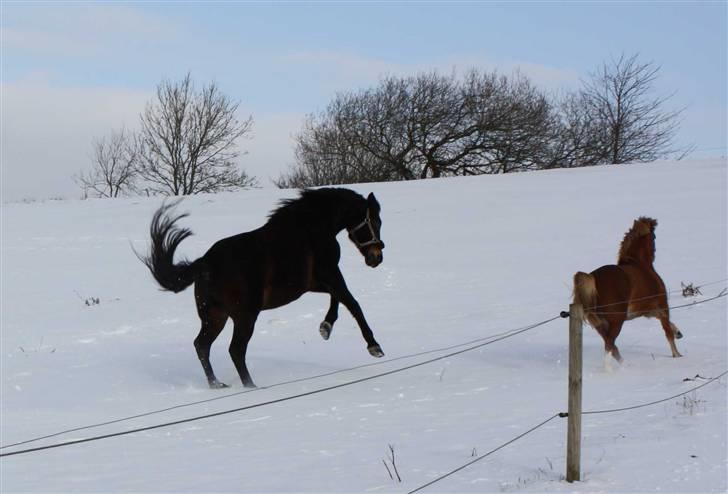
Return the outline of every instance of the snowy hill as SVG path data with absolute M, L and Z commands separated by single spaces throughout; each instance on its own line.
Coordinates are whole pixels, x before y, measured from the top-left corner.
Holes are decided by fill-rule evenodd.
M 286 307 L 261 313 L 248 353 L 248 366 L 260 389 L 245 393 L 227 353 L 230 326 L 213 347 L 212 360 L 219 378 L 233 386 L 226 390 L 209 390 L 192 345 L 199 327 L 191 289 L 176 295 L 161 291 L 130 249 L 146 250 L 149 221 L 161 198 L 143 198 L 2 205 L 1 442 L 3 446 L 73 428 L 210 399 L 217 399 L 0 450 L 0 453 L 133 429 L 251 405 L 363 378 L 447 354 L 446 349 L 393 361 L 398 357 L 457 345 L 554 317 L 569 305 L 573 273 L 613 262 L 624 233 L 641 214 L 658 218 L 656 268 L 672 291 L 670 305 L 687 303 L 679 291 L 681 281 L 702 285 L 702 300 L 726 288 L 726 160 L 710 160 L 351 186 L 360 193 L 374 191 L 382 205 L 384 264 L 372 270 L 342 233 L 342 270 L 387 356 L 382 360 L 371 359 L 353 319 L 343 308 L 330 341 L 322 341 L 317 328 L 328 306 L 328 296 L 310 293 Z M 498 446 L 566 408 L 568 323 L 562 319 L 473 351 L 384 377 L 298 399 L 160 429 L 0 459 L 1 492 L 408 492 Z M 566 421 L 558 419 L 423 492 L 726 492 L 726 377 L 691 394 L 638 410 L 583 417 L 582 484 L 564 482 Z M 668 398 L 706 381 L 694 376 L 713 377 L 728 369 L 725 298 L 672 312 L 672 318 L 686 336 L 676 343 L 685 357 L 673 360 L 658 321 L 639 319 L 626 323 L 618 341 L 625 363 L 610 373 L 604 369 L 602 339 L 588 326 L 584 335 L 584 410 L 616 408 Z M 185 198 L 179 209 L 192 213 L 182 222 L 196 233 L 182 244 L 177 255 L 195 259 L 217 239 L 261 226 L 279 199 L 295 196 L 294 191 L 266 190 Z M 280 386 L 276 384 L 363 365 L 377 364 Z M 390 444 L 402 482 L 391 479 L 384 462 L 391 466 Z

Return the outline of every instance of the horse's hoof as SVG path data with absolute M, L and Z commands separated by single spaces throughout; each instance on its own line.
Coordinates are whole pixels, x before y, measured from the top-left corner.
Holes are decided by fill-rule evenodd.
M 220 389 L 227 388 L 230 386 L 226 384 L 218 381 L 212 381 L 214 382 L 210 382 L 209 385 L 211 389 Z
M 251 380 L 247 382 L 243 382 L 243 385 L 245 388 L 256 389 L 257 387 L 253 381 Z
M 380 358 L 384 356 L 385 355 L 380 346 L 378 345 L 373 345 L 375 346 L 368 347 L 368 350 L 371 355 L 375 357 Z
M 319 331 L 321 335 L 321 336 L 324 340 L 328 340 L 332 331 L 332 324 L 326 321 L 323 321 L 320 325 Z

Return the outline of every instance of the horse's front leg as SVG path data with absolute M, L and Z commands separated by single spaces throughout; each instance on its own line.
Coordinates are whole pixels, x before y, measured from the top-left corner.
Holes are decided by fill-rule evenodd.
M 321 322 L 319 330 L 321 335 L 324 340 L 328 340 L 332 331 L 334 324 L 338 317 L 339 302 L 332 294 L 330 300 L 330 305 L 327 313 L 325 317 L 323 322 Z
M 373 333 L 366 320 L 359 304 L 350 292 L 338 267 L 334 271 L 329 278 L 324 281 L 332 298 L 330 310 L 334 308 L 334 304 L 338 305 L 337 301 L 341 302 L 349 311 L 355 319 L 367 344 L 368 352 L 375 357 L 383 357 L 384 353 L 374 337 Z
M 674 324 L 669 321 L 669 316 L 665 315 L 658 317 L 664 331 L 670 347 L 671 348 L 672 356 L 676 358 L 678 357 L 682 357 L 682 355 L 678 350 L 675 343 L 676 338 L 681 338 L 682 334 L 679 330 Z

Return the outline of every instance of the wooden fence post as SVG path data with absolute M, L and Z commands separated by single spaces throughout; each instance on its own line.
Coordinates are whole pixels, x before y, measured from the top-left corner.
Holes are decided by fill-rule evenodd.
M 569 365 L 568 388 L 569 393 L 568 402 L 567 452 L 566 480 L 569 482 L 580 481 L 581 431 L 582 407 L 582 352 L 583 310 L 581 304 L 571 304 L 569 308 Z

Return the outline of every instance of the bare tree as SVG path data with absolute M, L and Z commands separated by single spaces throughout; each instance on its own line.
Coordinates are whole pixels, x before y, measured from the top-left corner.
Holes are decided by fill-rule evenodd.
M 411 80 L 389 77 L 382 80 L 379 86 L 356 94 L 351 94 L 338 100 L 334 106 L 335 111 L 334 124 L 341 133 L 343 142 L 356 154 L 354 162 L 359 169 L 364 165 L 369 165 L 369 171 L 374 179 L 397 180 L 410 180 L 418 177 L 413 154 L 415 148 L 411 100 L 412 85 Z
M 360 182 L 404 180 L 416 178 L 416 173 L 412 167 L 414 145 L 406 111 L 408 97 L 404 81 L 388 77 L 379 87 L 355 93 L 338 93 L 322 114 L 308 116 L 296 140 L 296 164 L 287 174 L 283 174 L 275 183 L 280 187 L 299 187 Z
M 335 183 L 402 180 L 445 176 L 520 171 L 541 166 L 545 159 L 551 107 L 545 96 L 524 76 L 517 74 L 510 77 L 472 70 L 461 81 L 453 75 L 445 76 L 432 72 L 404 78 L 386 76 L 377 87 L 357 92 L 338 94 L 321 115 L 309 117 L 297 139 L 296 166 L 276 182 L 280 187 L 321 185 Z
M 567 168 L 599 165 L 603 160 L 603 151 L 600 127 L 598 121 L 594 121 L 591 117 L 587 100 L 581 92 L 569 92 L 556 97 L 554 102 L 550 128 L 548 135 L 547 153 L 542 168 Z
M 136 178 L 136 168 L 138 161 L 138 155 L 133 145 L 131 136 L 127 129 L 123 128 L 113 132 L 107 137 L 95 138 L 92 143 L 92 161 L 91 168 L 74 177 L 75 182 L 82 188 L 84 198 L 90 196 L 111 198 L 129 194 L 135 192 Z
M 461 78 L 431 72 L 409 77 L 385 77 L 375 88 L 338 94 L 321 115 L 309 116 L 297 139 L 296 165 L 276 183 L 282 187 L 298 187 L 340 183 L 401 180 L 446 176 L 517 172 L 540 169 L 655 160 L 679 151 L 671 145 L 678 128 L 681 111 L 665 110 L 669 97 L 651 96 L 659 68 L 651 63 L 639 63 L 637 55 L 604 64 L 579 91 L 550 98 L 525 76 L 517 72 L 509 76 L 472 69 Z
M 594 137 L 599 141 L 598 160 L 602 163 L 648 162 L 663 158 L 680 150 L 673 148 L 673 140 L 678 130 L 682 111 L 665 109 L 672 95 L 663 97 L 654 96 L 654 85 L 661 67 L 651 62 L 641 62 L 637 54 L 628 57 L 622 54 L 619 59 L 604 63 L 585 83 L 581 94 L 587 106 L 589 119 L 595 124 Z
M 434 73 L 419 74 L 416 78 L 410 79 L 411 93 L 409 106 L 411 110 L 409 115 L 416 149 L 416 157 L 419 178 L 436 178 L 453 173 L 453 166 L 466 161 L 477 148 L 477 139 L 471 138 L 478 133 L 477 123 L 469 105 L 469 93 L 455 78 L 454 74 L 447 77 Z
M 140 117 L 141 129 L 137 139 L 139 154 L 139 174 L 148 184 L 150 192 L 172 195 L 185 195 L 232 190 L 257 184 L 256 180 L 237 167 L 236 160 L 240 155 L 236 142 L 250 133 L 253 123 L 252 116 L 240 121 L 236 116 L 239 104 L 226 97 L 213 81 L 197 92 L 189 73 L 179 82 L 164 81 L 157 87 L 156 100 L 148 104 Z
M 367 151 L 350 143 L 344 134 L 332 121 L 331 115 L 322 115 L 318 117 L 310 116 L 305 120 L 302 131 L 298 134 L 295 154 L 297 165 L 292 167 L 288 173 L 283 173 L 274 183 L 281 188 L 302 188 L 313 185 L 328 185 L 395 180 L 384 167 Z
M 550 128 L 552 108 L 546 96 L 534 86 L 527 77 L 517 72 L 510 77 L 494 73 L 483 73 L 472 70 L 466 79 L 464 88 L 472 121 L 476 131 L 469 139 L 471 150 L 458 162 L 454 164 L 454 174 L 508 173 L 543 168 Z

